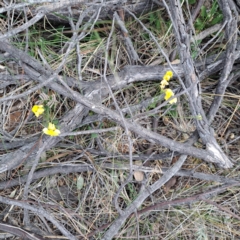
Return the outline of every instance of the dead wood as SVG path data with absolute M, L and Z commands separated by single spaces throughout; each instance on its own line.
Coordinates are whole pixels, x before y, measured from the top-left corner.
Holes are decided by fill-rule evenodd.
M 11 143 L 15 132 L 11 127 L 9 133 L 2 130 L 3 135 L 0 149 L 7 152 L 0 157 L 0 172 L 4 173 L 24 165 L 32 168 L 29 175 L 21 178 L 1 182 L 0 189 L 26 183 L 23 198 L 26 202 L 30 194 L 30 183 L 35 180 L 51 174 L 88 171 L 89 172 L 97 172 L 96 164 L 90 159 L 91 165 L 67 166 L 68 160 L 60 167 L 41 170 L 34 173 L 39 164 L 40 154 L 56 146 L 61 142 L 67 141 L 66 136 L 83 125 L 83 119 L 86 118 L 86 125 L 97 121 L 95 117 L 88 122 L 87 118 L 89 111 L 95 112 L 99 119 L 105 118 L 123 128 L 127 137 L 128 157 L 130 164 L 121 168 L 130 171 L 129 178 L 119 187 L 118 196 L 126 184 L 130 182 L 133 171 L 149 172 L 153 169 L 145 167 L 136 167 L 131 161 L 139 157 L 147 161 L 155 158 L 153 156 L 135 156 L 132 151 L 132 134 L 138 138 L 149 142 L 151 147 L 156 146 L 163 146 L 171 151 L 157 157 L 180 155 L 179 160 L 171 168 L 163 169 L 164 175 L 150 186 L 143 185 L 139 195 L 124 209 L 119 206 L 116 198 L 115 207 L 121 215 L 113 223 L 102 239 L 112 239 L 117 233 L 128 217 L 136 211 L 148 197 L 175 176 L 187 176 L 210 181 L 217 181 L 223 183 L 229 181 L 237 186 L 239 180 L 186 171 L 182 171 L 181 168 L 188 156 L 204 160 L 209 163 L 214 163 L 222 168 L 231 168 L 233 164 L 230 158 L 222 149 L 216 139 L 211 124 L 222 102 L 223 95 L 232 80 L 237 79 L 239 72 L 235 71 L 234 64 L 239 63 L 239 44 L 237 44 L 237 11 L 234 4 L 230 1 L 219 1 L 224 15 L 224 23 L 216 29 L 225 29 L 225 37 L 227 41 L 226 50 L 217 56 L 213 55 L 203 60 L 193 61 L 190 45 L 193 40 L 190 30 L 192 23 L 185 21 L 180 0 L 171 0 L 168 4 L 163 1 L 172 23 L 180 57 L 180 64 L 173 65 L 155 37 L 149 29 L 136 16 L 157 6 L 162 6 L 158 1 L 138 1 L 133 3 L 129 1 L 121 1 L 93 2 L 60 0 L 38 5 L 32 4 L 16 4 L 1 8 L 0 12 L 15 10 L 19 12 L 32 13 L 30 20 L 0 35 L 1 63 L 9 63 L 10 58 L 19 69 L 24 71 L 23 75 L 19 74 L 1 73 L 0 88 L 4 90 L 9 86 L 18 85 L 21 78 L 21 84 L 33 82 L 37 85 L 19 94 L 11 94 L 0 98 L 0 103 L 18 99 L 24 99 L 29 95 L 44 87 L 74 102 L 72 109 L 61 116 L 59 125 L 62 133 L 59 137 L 51 138 L 45 136 L 37 138 L 33 137 L 23 142 L 24 138 Z M 130 55 L 130 62 L 139 62 L 139 57 L 124 23 L 124 18 L 129 14 L 138 22 L 154 41 L 158 50 L 166 59 L 168 65 L 153 66 L 129 65 L 107 76 L 108 58 L 108 52 L 114 24 L 108 38 L 103 72 L 100 78 L 92 82 L 84 81 L 81 72 L 81 62 L 82 58 L 78 43 L 86 36 L 87 32 L 92 30 L 96 21 L 109 18 L 116 22 L 120 28 L 125 39 L 124 44 Z M 122 109 L 116 99 L 114 93 L 136 82 L 160 81 L 167 70 L 172 70 L 175 78 L 179 80 L 182 85 L 176 89 L 176 97 L 186 95 L 196 129 L 190 138 L 185 142 L 173 140 L 157 132 L 142 126 L 137 120 L 145 115 L 158 113 L 159 109 L 167 105 L 167 101 L 159 105 L 153 110 L 135 115 L 137 109 L 148 106 L 149 101 L 144 99 L 138 106 L 132 106 Z M 72 37 L 60 51 L 63 55 L 63 59 L 56 69 L 52 69 L 42 56 L 41 62 L 13 45 L 9 40 L 20 32 L 26 31 L 44 17 L 55 22 L 68 22 L 72 29 Z M 40 207 L 34 208 L 27 203 L 0 197 L 2 203 L 15 205 L 25 209 L 24 217 L 28 217 L 27 210 L 30 210 L 52 222 L 68 239 L 75 239 L 71 232 Z M 216 82 L 216 95 L 208 111 L 203 106 L 201 81 L 213 73 L 219 73 L 220 77 Z M 70 53 L 75 47 L 77 54 L 76 78 L 62 74 L 64 66 Z M 103 147 L 98 138 L 96 141 L 100 150 L 95 150 L 96 155 L 100 156 L 101 150 L 106 156 L 112 157 Z M 110 106 L 102 104 L 102 99 L 110 95 L 114 103 Z M 199 138 L 204 147 L 192 146 Z M 201 0 L 193 15 L 194 20 L 203 1 Z M 102 167 L 119 169 L 118 166 L 103 164 Z M 133 114 L 131 118 L 126 118 L 125 113 Z M 77 31 L 86 22 L 82 32 Z M 175 204 L 175 202 L 167 202 L 166 204 Z M 5 150 L 14 149 L 11 153 Z M 81 150 L 88 152 L 86 148 Z M 94 153 L 94 149 L 88 151 Z M 205 200 L 206 196 L 201 195 Z M 155 153 L 151 149 L 151 154 Z
M 103 20 L 112 19 L 114 12 L 123 7 L 127 7 L 130 11 L 134 12 L 138 16 L 157 8 L 157 5 L 153 1 L 149 0 L 144 0 L 134 1 L 130 0 L 116 1 L 109 0 L 102 3 L 96 1 L 72 0 L 61 0 L 59 1 L 51 2 L 41 5 L 41 7 L 38 6 L 29 6 L 29 10 L 34 16 L 38 11 L 42 7 L 47 10 L 46 16 L 48 20 L 56 24 L 59 23 L 69 23 L 69 17 L 76 19 L 83 13 L 86 8 L 88 8 L 91 10 L 84 17 L 84 22 L 88 22 L 91 17 L 99 8 L 101 5 L 102 9 L 99 16 L 99 20 Z M 68 6 L 72 8 L 72 16 L 69 16 Z M 127 17 L 130 15 L 128 13 L 124 13 L 125 17 Z

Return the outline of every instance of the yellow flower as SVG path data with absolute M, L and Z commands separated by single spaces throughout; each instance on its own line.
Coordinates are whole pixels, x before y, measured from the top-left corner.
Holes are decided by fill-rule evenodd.
M 163 77 L 163 80 L 168 81 L 173 77 L 173 72 L 171 71 L 167 71 Z
M 36 117 L 38 117 L 44 112 L 44 108 L 43 105 L 34 105 L 32 108 L 32 112 L 34 113 Z
M 168 81 L 172 78 L 170 76 L 165 74 L 163 77 L 164 82 L 165 81 Z
M 166 85 L 169 85 L 168 81 L 164 80 L 162 80 L 160 86 L 161 89 L 164 89 Z
M 167 100 L 171 98 L 173 95 L 174 97 L 174 94 L 172 90 L 170 89 L 166 89 L 165 92 L 165 100 Z M 177 98 L 174 98 L 168 102 L 171 104 L 176 103 L 177 102 Z
M 170 77 L 171 79 L 173 76 L 173 72 L 171 71 L 167 71 L 165 75 L 171 76 Z
M 48 128 L 44 128 L 43 131 L 45 134 L 52 136 L 58 136 L 60 134 L 60 130 L 56 129 L 55 125 L 53 123 L 49 123 Z

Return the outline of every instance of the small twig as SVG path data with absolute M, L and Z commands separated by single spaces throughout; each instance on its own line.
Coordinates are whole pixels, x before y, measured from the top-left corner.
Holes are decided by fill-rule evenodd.
M 16 95 L 15 93 L 13 96 L 5 97 L 0 98 L 0 102 L 1 102 L 17 99 L 26 97 L 32 93 L 35 92 L 40 89 L 44 86 L 48 85 L 50 83 L 55 79 L 56 79 L 57 73 L 54 73 L 53 76 L 52 76 L 45 81 L 32 88 L 28 90 L 25 90 L 24 93 L 18 94 Z
M 51 175 L 60 173 L 64 174 L 68 174 L 72 172 L 81 172 L 94 171 L 94 170 L 91 165 L 84 164 L 82 165 L 73 165 L 65 164 L 65 165 L 54 167 L 48 168 L 41 170 L 36 171 L 33 176 L 31 180 L 31 182 L 32 182 L 41 178 L 43 178 Z M 25 184 L 27 180 L 28 176 L 24 176 L 22 177 L 5 181 L 0 183 L 0 190 L 13 187 L 21 184 Z
M 193 23 L 196 19 L 198 15 L 205 0 L 198 0 L 197 5 L 194 9 L 191 16 L 191 19 L 190 18 L 188 25 L 190 25 L 190 20 L 192 20 L 191 21 L 192 25 Z
M 203 201 L 212 205 L 218 208 L 224 212 L 228 213 L 229 215 L 239 220 L 240 220 L 240 217 L 228 209 L 224 207 L 221 206 L 213 201 L 207 199 L 203 199 Z
M 137 124 L 131 122 L 126 119 L 122 122 L 122 117 L 114 111 L 105 107 L 101 104 L 94 102 L 74 91 L 59 77 L 59 81 L 65 86 L 69 93 L 67 96 L 84 105 L 88 107 L 93 110 L 93 111 L 102 115 L 107 115 L 111 119 L 127 128 L 127 129 L 131 130 L 135 132 L 139 135 L 149 140 L 159 143 L 164 146 L 171 149 L 171 150 L 198 157 L 207 161 L 216 163 L 223 167 L 229 167 L 224 164 L 223 166 L 218 158 L 210 152 L 190 146 L 188 143 L 186 148 L 185 144 L 180 143 L 172 140 L 166 137 L 143 128 Z
M 215 196 L 220 193 L 225 191 L 227 188 L 239 186 L 240 184 L 240 182 L 236 182 L 234 183 L 227 183 L 222 186 L 214 188 L 203 193 L 195 195 L 190 197 L 179 199 L 161 202 L 147 207 L 143 209 L 138 211 L 138 214 L 141 215 L 145 214 L 147 212 L 155 210 L 159 210 L 168 208 L 170 206 L 177 206 L 185 204 L 190 204 L 197 201 L 201 200 L 206 201 L 206 199 L 210 197 Z
M 123 21 L 124 20 L 121 20 L 117 12 L 113 12 L 115 13 L 113 15 L 116 20 L 116 22 L 121 29 L 121 30 L 123 34 L 124 40 L 126 47 L 128 50 L 129 55 L 131 59 L 131 61 L 133 61 L 134 62 L 139 60 L 139 57 L 133 46 L 133 44 L 130 38 L 129 37 L 128 31 Z M 123 11 L 123 9 L 122 9 L 118 11 Z
M 74 91 L 59 77 L 59 80 L 65 87 L 69 92 L 68 97 L 69 97 L 93 110 L 93 111 L 102 115 L 107 115 L 111 119 L 128 129 L 135 132 L 139 135 L 149 140 L 153 141 L 162 145 L 174 151 L 180 152 L 184 154 L 195 156 L 198 158 L 203 159 L 209 162 L 214 162 L 222 167 L 228 167 L 230 166 L 222 165 L 218 158 L 213 154 L 212 156 L 211 152 L 193 147 L 188 144 L 183 144 L 172 140 L 166 137 L 143 128 L 137 124 L 131 122 L 126 119 L 123 121 L 121 116 L 117 112 L 107 108 L 101 104 L 91 101 L 87 98 Z
M 221 135 L 221 137 L 223 137 L 226 131 L 229 126 L 230 122 L 231 124 L 232 119 L 236 112 L 239 108 L 240 104 L 240 100 L 239 98 L 238 102 L 235 107 L 234 111 L 232 113 L 226 126 L 222 132 Z
M 226 26 L 227 22 L 225 21 L 218 30 L 214 37 L 213 37 L 205 44 L 204 45 L 200 50 L 197 55 L 196 57 L 197 57 L 201 54 L 202 54 L 204 49 L 217 38 L 224 28 Z M 213 29 L 213 30 L 217 29 L 217 25 L 215 29 Z M 203 33 L 206 34 L 207 34 L 207 32 Z
M 0 34 L 0 40 L 5 40 L 3 39 L 9 38 L 19 33 L 20 32 L 24 31 L 28 28 L 33 25 L 37 22 L 44 17 L 45 13 L 44 11 L 39 11 L 33 18 L 29 20 L 24 24 L 19 27 L 15 28 L 16 29 L 11 30 L 4 34 Z
M 126 123 L 126 121 L 122 112 L 118 104 L 110 86 L 107 80 L 107 74 L 108 58 L 108 54 L 110 43 L 111 38 L 113 33 L 114 27 L 115 18 L 113 18 L 112 28 L 108 38 L 107 41 L 106 48 L 105 61 L 104 68 L 104 72 L 103 76 L 105 83 L 108 87 L 108 90 L 114 102 L 114 104 L 120 116 L 121 121 L 124 128 L 125 129 L 129 145 L 128 144 L 129 152 L 129 175 L 124 183 L 122 184 L 117 193 L 114 200 L 115 206 L 117 210 L 121 215 L 122 211 L 118 205 L 118 197 L 120 193 L 124 187 L 132 178 L 133 172 L 132 168 L 133 164 L 132 155 L 133 144 L 132 140 L 130 136 L 130 132 Z M 118 77 L 116 73 L 115 75 L 116 80 L 115 78 L 116 83 L 118 81 Z
M 23 201 L 19 201 L 15 200 L 0 196 L 0 202 L 5 204 L 18 206 L 31 211 L 37 214 L 38 215 L 42 215 L 58 228 L 61 233 L 69 239 L 72 240 L 76 240 L 76 237 L 75 237 L 61 224 L 48 212 L 41 207 L 38 207 L 36 204 L 32 205 L 29 204 Z
M 225 21 L 227 21 L 226 29 L 225 31 L 228 38 L 227 50 L 226 50 L 224 63 L 224 68 L 222 72 L 215 92 L 216 96 L 215 96 L 213 101 L 207 114 L 210 122 L 214 119 L 214 117 L 218 110 L 222 101 L 225 91 L 228 85 L 231 80 L 231 77 L 229 77 L 231 71 L 235 60 L 236 60 L 237 52 L 239 52 L 239 50 L 235 50 L 237 45 L 237 19 L 232 16 L 231 11 L 229 4 L 224 1 L 221 0 L 222 5 L 226 7 L 223 8 L 224 13 Z M 231 7 L 236 16 L 238 16 L 236 9 L 231 4 Z
M 240 182 L 236 182 L 238 183 L 228 183 L 220 187 L 218 187 L 200 194 L 195 195 L 191 197 L 173 200 L 166 201 L 158 203 L 155 204 L 137 211 L 138 218 L 139 217 L 145 214 L 150 211 L 154 211 L 155 210 L 160 211 L 160 210 L 169 208 L 169 206 L 180 206 L 186 204 L 193 203 L 197 201 L 201 200 L 205 201 L 205 199 L 218 194 L 224 191 L 228 188 L 240 185 Z M 97 234 L 102 231 L 106 229 L 111 225 L 112 225 L 112 221 L 108 223 L 103 225 L 96 230 L 91 232 L 86 236 L 90 237 Z M 134 213 L 133 213 L 128 217 L 134 217 Z
M 184 88 L 192 86 L 191 90 L 186 93 L 192 114 L 194 116 L 201 116 L 201 119 L 195 118 L 194 119 L 198 133 L 200 137 L 204 144 L 206 144 L 206 149 L 214 155 L 219 165 L 226 168 L 229 168 L 233 166 L 233 164 L 227 155 L 223 151 L 217 142 L 214 136 L 214 130 L 210 127 L 208 119 L 203 109 L 201 98 L 201 88 L 199 78 L 197 73 L 195 69 L 194 63 L 190 53 L 190 39 L 189 35 L 186 31 L 186 27 L 180 2 L 179 0 L 171 0 L 169 8 L 165 0 L 163 0 L 165 6 L 169 13 L 174 28 L 179 50 L 182 64 L 185 74 L 185 80 L 183 84 L 180 78 L 179 80 Z
M 91 165 L 85 164 L 59 164 L 61 165 L 36 171 L 32 177 L 31 182 L 48 176 L 61 173 L 62 174 L 66 174 L 78 172 L 78 173 L 82 172 L 95 171 Z M 177 176 L 193 178 L 199 179 L 207 181 L 212 181 L 217 182 L 222 184 L 239 182 L 240 179 L 234 178 L 228 178 L 217 175 L 212 174 L 208 174 L 186 170 L 179 170 L 175 175 Z M 22 176 L 22 177 L 0 182 L 0 190 L 7 188 L 9 188 L 23 184 L 27 181 L 27 176 Z M 160 172 L 164 173 L 170 169 L 162 167 L 160 170 L 152 168 L 133 165 L 133 170 L 143 171 L 147 173 L 152 172 Z M 108 163 L 102 164 L 101 162 L 101 168 L 125 170 L 129 171 L 129 165 L 119 164 L 121 165 L 115 164 L 106 164 Z M 162 159 L 162 156 L 158 155 L 157 154 L 156 159 Z M 139 156 L 140 159 L 144 159 L 143 156 Z M 170 153 L 167 157 L 170 158 Z M 118 158 L 115 155 L 114 158 Z M 133 156 L 134 159 L 138 159 Z M 145 156 L 146 159 L 149 156 Z
M 124 211 L 119 207 L 118 200 L 120 194 L 126 185 L 131 182 L 132 178 L 132 174 L 131 172 L 123 183 L 121 183 L 121 186 L 120 186 L 115 194 L 113 202 L 114 202 L 114 205 L 117 211 L 120 215 L 123 215 L 124 213 Z M 131 170 L 133 171 L 133 166 L 131 166 Z
M 121 227 L 129 216 L 139 207 L 140 207 L 144 200 L 162 186 L 171 178 L 172 178 L 181 167 L 185 161 L 187 156 L 186 155 L 182 155 L 179 159 L 174 165 L 174 166 L 169 169 L 160 179 L 150 186 L 142 190 L 142 191 L 139 195 L 122 213 L 112 224 L 103 237 L 102 240 L 108 240 L 113 238 L 118 232 Z
M 220 28 L 222 32 L 223 26 L 224 28 L 223 24 L 216 24 L 201 32 L 197 35 L 191 37 L 191 42 L 195 42 L 201 40 L 202 40 L 208 36 L 218 31 L 217 35 L 216 33 L 217 36 L 220 32 L 219 33 Z M 209 41 L 208 44 L 210 43 Z M 203 50 L 202 48 L 201 51 Z
M 73 32 L 73 35 L 77 35 L 77 32 L 76 32 L 79 27 L 81 22 L 82 22 L 83 18 L 82 20 L 82 14 L 79 14 L 78 23 L 77 21 L 76 27 L 73 21 L 73 14 L 71 8 L 72 7 L 68 7 L 68 11 L 70 15 L 69 21 L 71 28 Z M 82 81 L 81 67 L 82 61 L 82 55 L 80 51 L 80 46 L 78 45 L 81 45 L 77 43 L 76 46 L 76 50 L 78 59 L 77 64 L 78 77 L 79 81 Z
M 66 132 L 59 135 L 59 137 L 71 136 L 82 135 L 87 134 L 102 133 L 106 132 L 115 131 L 119 129 L 119 127 L 111 127 L 113 128 L 99 129 L 87 130 L 83 131 L 73 132 Z
M 28 175 L 28 177 L 26 183 L 24 187 L 23 198 L 23 200 L 27 200 L 28 199 L 28 195 L 29 187 L 32 181 L 33 175 L 34 172 L 37 167 L 38 163 L 42 153 L 45 149 L 45 148 L 48 144 L 48 141 L 46 141 L 39 149 L 37 154 L 30 171 Z M 28 226 L 30 222 L 29 218 L 28 211 L 27 209 L 24 209 L 24 224 Z M 41 143 L 41 138 L 40 141 Z
M 9 224 L 0 222 L 0 230 L 2 230 L 2 231 L 10 233 L 16 236 L 18 236 L 24 239 L 37 240 L 43 240 L 46 238 L 39 236 L 37 236 L 37 235 L 26 230 L 19 227 L 14 226 Z
M 0 8 L 0 13 L 2 13 L 12 10 L 16 10 L 20 8 L 20 9 L 34 4 L 43 3 L 47 3 L 52 2 L 50 3 L 59 2 L 59 0 L 31 0 L 33 1 L 29 1 L 25 3 L 12 3 L 12 0 L 10 4 L 11 5 L 5 6 L 7 7 Z

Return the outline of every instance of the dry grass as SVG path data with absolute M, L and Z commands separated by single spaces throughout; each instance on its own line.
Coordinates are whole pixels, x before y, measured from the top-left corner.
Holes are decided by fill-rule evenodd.
M 65 137 L 55 146 L 42 154 L 41 160 L 36 171 L 57 166 L 76 164 L 90 164 L 95 171 L 88 171 L 80 173 L 58 174 L 43 177 L 31 183 L 29 191 L 29 202 L 37 202 L 41 205 L 70 231 L 81 239 L 87 239 L 88 234 L 93 235 L 88 239 L 101 239 L 108 226 L 119 215 L 113 203 L 116 192 L 129 175 L 129 144 L 124 128 L 114 132 L 83 135 Z M 117 234 L 115 239 L 238 239 L 240 235 L 240 221 L 233 214 L 239 216 L 239 198 L 238 186 L 227 190 L 210 199 L 217 205 L 201 200 L 186 205 L 172 206 L 162 209 L 147 212 L 140 216 L 133 214 L 128 219 Z M 44 87 L 26 98 L 13 100 L 1 104 L 1 131 L 2 139 L 16 142 L 38 136 L 42 129 L 42 125 L 46 124 L 42 118 L 35 119 L 30 110 L 33 104 L 48 101 L 50 110 L 48 119 L 60 122 L 62 117 L 75 106 L 74 101 Z M 215 130 L 217 140 L 228 156 L 236 161 L 234 169 L 224 170 L 189 156 L 182 169 L 235 178 L 239 176 L 240 139 L 239 138 L 240 116 L 239 112 L 240 92 L 239 82 L 235 81 L 228 87 L 217 115 L 212 125 Z M 166 106 L 153 115 L 146 113 L 157 106 L 150 106 L 125 115 L 129 118 L 144 113 L 137 121 L 144 127 L 151 129 L 154 117 L 158 119 L 156 132 L 180 142 L 184 142 L 195 129 L 194 123 L 188 107 L 187 99 L 182 95 L 177 106 Z M 29 29 L 29 54 L 41 61 L 46 60 L 52 69 L 56 69 L 64 56 L 59 52 L 69 39 L 68 30 L 59 30 L 51 26 L 45 27 L 40 23 L 33 28 L 38 30 Z M 82 56 L 81 74 L 84 81 L 93 82 L 100 77 L 104 67 L 106 41 L 111 29 L 111 22 L 98 24 L 91 33 L 80 45 Z M 141 210 L 154 203 L 186 198 L 204 192 L 217 185 L 219 183 L 184 177 L 177 177 L 175 184 L 166 191 L 162 188 L 147 198 L 142 205 Z M 156 50 L 154 42 L 142 30 L 138 23 L 130 19 L 126 19 L 126 25 L 142 64 L 147 65 L 164 64 L 165 60 Z M 136 105 L 145 100 L 159 95 L 159 80 L 154 82 L 135 83 L 125 88 L 115 91 L 114 95 L 120 108 Z M 144 15 L 140 18 L 158 39 L 159 43 L 169 55 L 176 48 L 169 20 L 162 18 L 163 10 L 158 10 Z M 110 44 L 109 61 L 111 66 L 108 70 L 109 75 L 120 70 L 130 63 L 128 54 L 121 38 L 121 32 L 115 28 Z M 131 137 L 133 144 L 133 155 L 142 154 L 158 154 L 168 151 L 163 146 L 153 145 L 131 132 Z M 118 202 L 121 209 L 127 208 L 137 196 L 144 182 L 139 182 L 134 179 L 124 187 L 119 196 Z M 0 204 L 1 218 L 21 227 L 23 221 L 23 209 L 18 207 Z M 161 168 L 171 166 L 171 158 L 153 161 L 147 166 L 156 171 L 144 173 L 145 184 L 150 185 L 163 176 L 160 172 Z M 51 235 L 61 235 L 58 229 L 45 219 L 30 212 L 31 224 L 38 228 L 40 234 L 47 232 Z M 23 78 L 16 83 L 1 90 L 1 97 L 11 94 L 19 94 L 33 87 L 34 83 Z M 213 90 L 218 76 L 212 76 L 216 79 L 205 79 L 202 84 L 203 91 L 202 96 L 205 109 L 209 108 L 214 96 Z M 77 54 L 74 48 L 69 56 L 61 74 L 78 79 L 76 62 Z M 96 120 L 86 125 L 76 127 L 76 131 L 111 127 L 116 125 L 108 119 Z M 6 181 L 6 186 L 11 179 L 26 175 L 27 167 L 21 166 L 8 173 L 2 173 L 0 177 L 1 181 Z M 20 200 L 23 193 L 24 184 L 11 188 L 1 190 L 0 195 Z M 2 70 L 10 72 L 14 75 L 24 74 L 23 70 L 18 68 L 14 62 L 9 60 Z M 14 38 L 14 43 L 21 49 L 25 48 L 25 37 L 20 35 Z M 115 109 L 113 99 L 108 96 L 101 100 L 107 107 Z M 7 154 L 15 150 L 2 147 L 1 154 Z M 170 84 L 172 88 L 177 88 L 180 84 L 174 79 Z M 2 31 L 6 31 L 6 21 L 0 20 Z M 208 48 L 201 57 L 207 56 L 214 49 Z M 78 184 L 82 179 L 84 183 L 79 188 Z M 89 112 L 89 116 L 96 116 L 94 112 Z M 201 141 L 195 145 L 202 148 Z M 133 161 L 136 166 L 140 163 Z M 21 24 L 17 20 L 16 25 Z

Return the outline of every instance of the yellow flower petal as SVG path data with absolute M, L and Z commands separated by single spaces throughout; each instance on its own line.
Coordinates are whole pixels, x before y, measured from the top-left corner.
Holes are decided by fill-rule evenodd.
M 174 96 L 174 92 L 170 89 L 166 89 L 165 92 L 165 100 L 167 100 Z M 177 98 L 174 98 L 168 102 L 171 104 L 176 103 L 177 102 Z
M 170 89 L 166 89 L 165 92 L 165 100 L 167 100 L 173 96 L 174 96 L 174 94 L 172 90 Z
M 55 131 L 56 129 L 55 125 L 51 123 L 49 123 L 48 129 L 51 130 Z
M 170 76 L 165 74 L 163 77 L 163 80 L 168 81 L 172 78 Z
M 34 105 L 32 108 L 32 112 L 34 113 L 36 117 L 38 117 L 44 112 L 44 108 L 43 105 Z
M 173 76 L 173 72 L 171 71 L 167 71 L 163 77 L 163 80 L 169 81 Z
M 44 128 L 43 131 L 46 135 L 53 136 L 57 136 L 61 133 L 60 130 L 56 129 L 55 125 L 53 123 L 49 123 L 48 128 Z
M 164 89 L 166 85 L 170 85 L 169 84 L 166 80 L 162 80 L 160 86 L 161 89 Z
M 167 71 L 165 75 L 171 76 L 170 77 L 171 79 L 173 76 L 173 72 L 171 71 Z
M 177 98 L 173 98 L 173 99 L 169 101 L 170 104 L 177 103 Z

